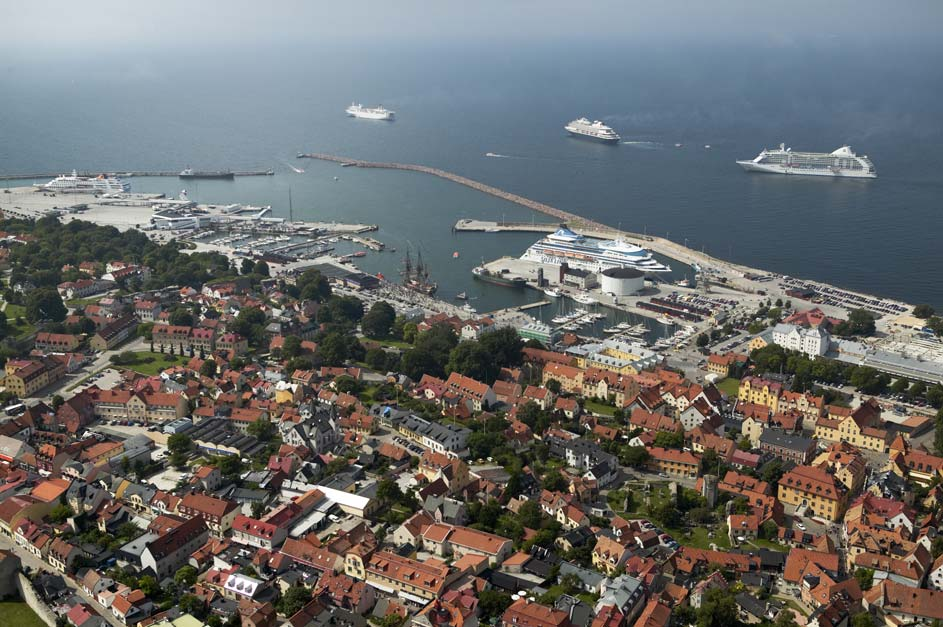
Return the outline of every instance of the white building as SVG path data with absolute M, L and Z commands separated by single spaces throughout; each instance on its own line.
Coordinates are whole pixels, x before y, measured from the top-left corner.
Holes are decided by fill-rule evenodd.
M 812 357 L 822 356 L 828 351 L 830 343 L 830 335 L 822 328 L 807 328 L 781 323 L 773 327 L 772 338 L 774 343 L 786 349 L 798 351 Z

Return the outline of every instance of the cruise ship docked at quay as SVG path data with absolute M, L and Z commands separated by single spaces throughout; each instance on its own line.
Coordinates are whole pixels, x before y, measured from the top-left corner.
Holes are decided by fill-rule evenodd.
M 597 120 L 590 122 L 587 118 L 583 117 L 572 121 L 563 128 L 572 135 L 588 138 L 608 143 L 616 143 L 621 139 L 619 135 L 614 132 L 612 128 Z
M 361 104 L 353 103 L 346 109 L 346 113 L 352 117 L 364 119 L 381 120 L 394 120 L 395 112 L 384 108 L 382 105 L 374 108 L 363 107 Z
M 38 184 L 34 187 L 47 191 L 66 193 L 89 193 L 93 194 L 118 193 L 125 193 L 130 192 L 130 184 L 117 178 L 100 175 L 96 177 L 90 177 L 78 176 L 74 169 L 71 175 L 62 175 L 44 184 Z
M 876 178 L 877 174 L 873 164 L 867 156 L 858 156 L 846 145 L 830 153 L 797 152 L 780 144 L 779 148 L 771 150 L 764 149 L 755 159 L 736 161 L 745 171 L 797 175 L 824 176 L 862 178 Z
M 648 250 L 623 240 L 603 240 L 585 237 L 566 228 L 560 228 L 552 234 L 540 240 L 527 249 L 520 259 L 539 262 L 544 264 L 561 265 L 565 263 L 571 267 L 597 272 L 612 268 L 631 268 L 647 273 L 670 272 L 670 267 L 657 261 Z

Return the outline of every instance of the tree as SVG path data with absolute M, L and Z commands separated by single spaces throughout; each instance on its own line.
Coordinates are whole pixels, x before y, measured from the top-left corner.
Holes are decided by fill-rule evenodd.
M 774 627 L 798 627 L 794 611 L 788 607 L 784 607 L 780 611 L 774 623 Z
M 171 453 L 175 453 L 179 452 L 186 453 L 190 451 L 193 444 L 191 438 L 187 435 L 183 433 L 176 433 L 168 437 L 167 444 L 167 448 Z
M 392 306 L 385 301 L 377 301 L 372 305 L 370 309 L 363 317 L 361 321 L 361 329 L 366 337 L 377 338 L 383 338 L 388 337 L 391 333 L 396 316 L 395 312 Z
M 199 619 L 206 615 L 205 614 L 206 609 L 204 601 L 200 598 L 193 594 L 188 593 L 181 596 L 178 602 L 178 606 L 182 612 L 190 614 Z
M 875 329 L 875 315 L 863 308 L 859 308 L 851 311 L 847 320 L 840 323 L 834 327 L 835 334 L 843 336 L 853 336 L 855 335 L 868 336 L 873 334 Z
M 696 341 L 696 345 L 699 347 L 705 347 L 710 343 L 710 339 L 708 335 L 704 333 L 702 333 L 697 336 Z
M 939 409 L 936 415 L 934 447 L 939 454 L 943 454 L 943 409 Z
M 702 598 L 701 605 L 696 614 L 697 618 L 696 627 L 732 627 L 740 624 L 738 620 L 738 608 L 732 594 L 727 590 L 719 588 L 710 588 Z
M 353 296 L 342 296 L 332 295 L 318 311 L 318 322 L 325 323 L 344 324 L 353 325 L 360 321 L 364 315 L 363 303 L 357 298 Z
M 523 341 L 515 329 L 511 327 L 503 327 L 483 334 L 477 341 L 491 354 L 498 369 L 505 367 L 519 367 L 523 362 Z
M 511 604 L 512 600 L 510 595 L 505 593 L 490 589 L 480 591 L 478 595 L 478 606 L 480 614 L 479 618 L 482 623 L 486 623 L 495 618 L 499 618 Z
M 178 585 L 189 588 L 191 586 L 196 583 L 198 573 L 197 569 L 188 565 L 186 565 L 177 570 L 174 576 L 174 580 Z
M 320 271 L 313 269 L 304 272 L 297 280 L 296 284 L 299 289 L 299 297 L 303 300 L 311 300 L 319 302 L 323 302 L 331 296 L 331 288 L 328 279 L 322 275 Z
M 764 539 L 772 539 L 778 537 L 779 525 L 773 520 L 771 519 L 764 522 L 760 530 L 761 534 Z
M 559 380 L 554 379 L 550 379 L 546 382 L 545 386 L 550 392 L 556 395 L 560 395 L 561 385 Z
M 318 352 L 326 365 L 335 366 L 339 366 L 344 365 L 349 356 L 348 351 L 349 342 L 346 334 L 336 331 L 327 334 L 318 346 Z
M 306 605 L 311 599 L 311 590 L 304 586 L 294 586 L 289 588 L 275 604 L 278 613 L 289 617 L 295 614 Z
M 858 584 L 862 591 L 872 588 L 873 582 L 874 570 L 862 567 L 855 570 L 854 577 L 858 583 Z
M 909 381 L 903 378 L 899 378 L 894 381 L 890 387 L 890 392 L 894 394 L 903 394 L 908 390 L 909 386 Z
M 926 394 L 927 388 L 926 384 L 921 381 L 915 381 L 910 387 L 907 392 L 907 395 L 913 400 L 918 399 L 922 397 Z
M 559 491 L 567 489 L 567 481 L 561 473 L 557 471 L 552 471 L 543 477 L 543 489 L 551 491 Z
M 212 359 L 207 359 L 200 367 L 199 371 L 201 375 L 205 377 L 212 378 L 216 376 L 217 370 L 217 363 Z
M 298 357 L 303 353 L 302 342 L 301 338 L 295 335 L 290 335 L 285 337 L 281 348 L 281 355 L 283 359 L 292 359 Z
M 928 304 L 919 304 L 914 307 L 913 314 L 915 317 L 923 319 L 928 319 L 934 315 L 935 311 L 933 307 Z
M 260 260 L 255 263 L 253 269 L 253 273 L 265 277 L 270 277 L 270 272 L 268 264 L 264 260 Z
M 373 370 L 379 372 L 384 372 L 389 370 L 388 365 L 389 361 L 387 352 L 378 347 L 368 349 L 365 356 L 365 361 L 368 367 Z
M 391 504 L 399 502 L 402 498 L 403 494 L 400 488 L 392 479 L 384 478 L 377 484 L 376 495 L 377 499 L 382 503 Z
M 27 320 L 34 323 L 43 320 L 47 320 L 55 322 L 60 322 L 64 320 L 68 312 L 57 290 L 53 288 L 38 288 L 28 292 L 25 299 L 25 313 Z
M 190 309 L 180 306 L 182 307 L 177 307 L 170 312 L 168 320 L 171 325 L 186 326 L 192 326 L 194 322 L 192 311 Z
M 54 411 L 59 409 L 63 405 L 65 401 L 61 395 L 56 394 L 52 397 L 51 402 L 52 408 Z
M 852 617 L 851 622 L 851 627 L 874 627 L 874 621 L 871 614 L 866 611 L 857 614 Z
M 637 468 L 642 467 L 647 463 L 650 458 L 650 454 L 646 448 L 641 446 L 629 446 L 623 448 L 620 453 L 619 458 L 620 463 Z
M 660 431 L 655 435 L 654 446 L 665 448 L 674 448 L 679 449 L 683 447 L 684 443 L 684 437 L 683 432 L 679 431 L 672 432 Z
M 155 597 L 162 591 L 156 578 L 150 575 L 144 575 L 138 579 L 138 587 L 147 597 Z
M 247 433 L 255 437 L 262 442 L 268 442 L 273 438 L 277 430 L 275 425 L 267 419 L 261 419 L 250 423 L 247 427 Z
M 445 368 L 447 372 L 458 372 L 464 375 L 491 385 L 499 374 L 500 370 L 493 355 L 478 341 L 467 340 L 460 343 L 452 350 Z
M 244 275 L 253 273 L 255 263 L 249 258 L 244 258 L 241 263 L 240 268 L 240 273 Z
M 67 503 L 59 503 L 52 509 L 48 515 L 50 520 L 55 524 L 63 523 L 74 515 L 72 508 Z
M 541 526 L 542 520 L 542 511 L 539 504 L 536 500 L 530 499 L 524 502 L 520 507 L 518 511 L 518 518 L 523 526 L 533 529 L 537 529 Z

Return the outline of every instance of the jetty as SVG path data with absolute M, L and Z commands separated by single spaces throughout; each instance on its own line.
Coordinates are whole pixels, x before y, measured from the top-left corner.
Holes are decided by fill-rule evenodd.
M 77 172 L 77 176 L 88 177 L 96 177 L 102 174 L 122 178 L 145 177 L 179 177 L 180 170 L 175 171 L 111 171 L 107 172 L 97 171 L 91 171 Z M 0 175 L 0 180 L 53 179 L 63 174 L 63 172 L 48 173 L 14 174 L 6 174 Z M 252 176 L 274 176 L 274 169 L 261 170 L 231 171 L 232 175 L 237 177 Z

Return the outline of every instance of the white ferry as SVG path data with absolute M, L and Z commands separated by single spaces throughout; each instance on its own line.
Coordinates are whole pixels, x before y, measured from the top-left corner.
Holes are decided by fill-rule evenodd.
M 779 148 L 771 150 L 765 149 L 753 160 L 741 160 L 737 162 L 745 171 L 797 175 L 844 177 L 859 178 L 877 178 L 874 165 L 867 156 L 857 156 L 848 145 L 843 146 L 830 153 L 797 152 L 780 144 Z
M 604 142 L 611 143 L 617 142 L 621 139 L 619 135 L 614 132 L 612 128 L 597 120 L 590 122 L 587 118 L 582 117 L 572 121 L 563 128 L 572 135 L 593 139 Z
M 346 110 L 347 114 L 352 117 L 364 119 L 379 120 L 384 120 L 388 121 L 394 119 L 395 112 L 380 106 L 373 108 L 364 107 L 360 104 L 356 103 L 352 103 Z
M 96 177 L 86 177 L 78 176 L 76 170 L 73 170 L 71 175 L 62 175 L 44 184 L 34 185 L 42 190 L 66 193 L 125 193 L 130 192 L 130 184 L 117 178 L 100 175 Z
M 633 268 L 643 272 L 669 272 L 670 267 L 657 261 L 648 250 L 623 240 L 602 240 L 584 237 L 562 226 L 552 234 L 540 240 L 527 249 L 521 258 L 545 264 L 560 265 L 565 263 L 572 267 L 598 272 L 609 268 L 622 267 Z

